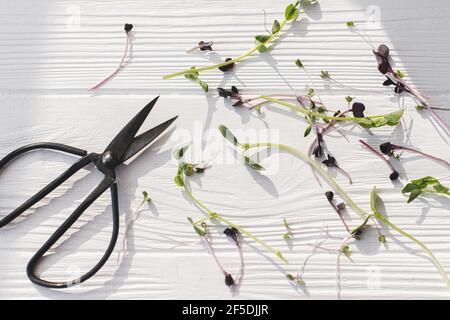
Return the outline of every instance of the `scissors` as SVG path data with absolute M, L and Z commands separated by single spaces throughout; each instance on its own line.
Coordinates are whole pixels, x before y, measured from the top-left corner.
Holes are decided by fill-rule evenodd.
M 172 118 L 137 136 L 138 131 L 149 114 L 159 97 L 157 97 L 149 103 L 132 119 L 128 123 L 109 144 L 103 153 L 89 153 L 84 150 L 58 143 L 36 143 L 24 146 L 10 153 L 0 161 L 0 171 L 12 160 L 26 152 L 38 149 L 50 149 L 82 157 L 58 177 L 20 206 L 0 221 L 0 228 L 5 226 L 42 199 L 80 170 L 89 164 L 94 163 L 96 168 L 105 176 L 98 185 L 33 256 L 27 266 L 27 276 L 35 284 L 49 288 L 66 288 L 86 281 L 98 272 L 103 266 L 111 255 L 117 241 L 119 228 L 119 216 L 118 195 L 116 177 L 116 168 L 135 155 L 153 141 L 173 123 L 178 116 Z M 36 268 L 46 253 L 80 217 L 90 205 L 94 203 L 109 187 L 111 192 L 113 227 L 111 239 L 105 253 L 93 268 L 83 275 L 75 280 L 62 282 L 53 282 L 42 279 L 36 274 Z

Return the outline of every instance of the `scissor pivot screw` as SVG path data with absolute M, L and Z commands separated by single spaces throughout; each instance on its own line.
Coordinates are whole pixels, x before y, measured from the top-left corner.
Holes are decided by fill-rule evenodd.
M 102 157 L 102 162 L 105 164 L 111 163 L 113 160 L 113 156 L 111 152 L 109 151 L 108 151 L 104 153 Z

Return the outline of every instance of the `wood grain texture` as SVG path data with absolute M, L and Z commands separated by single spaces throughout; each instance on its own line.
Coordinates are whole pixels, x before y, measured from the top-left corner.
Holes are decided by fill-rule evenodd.
M 222 122 L 243 138 L 280 141 L 305 151 L 311 140 L 302 138 L 305 125 L 300 116 L 274 108 L 267 109 L 263 120 L 245 110 L 235 109 L 212 92 L 206 97 L 197 86 L 184 78 L 162 81 L 162 75 L 194 65 L 198 66 L 243 52 L 253 44 L 253 36 L 263 31 L 264 7 L 269 21 L 281 16 L 285 1 L 217 1 L 193 0 L 188 7 L 185 1 L 26 1 L 0 1 L 0 106 L 0 157 L 19 146 L 38 141 L 60 142 L 100 153 L 120 127 L 156 94 L 163 94 L 147 124 L 148 128 L 176 114 L 180 115 L 173 130 L 147 151 L 119 170 L 119 182 L 122 242 L 125 223 L 139 204 L 142 190 L 149 190 L 154 204 L 143 210 L 130 235 L 126 255 L 118 261 L 116 252 L 96 277 L 81 286 L 62 291 L 51 291 L 33 286 L 26 277 L 25 267 L 34 252 L 64 220 L 101 178 L 92 167 L 80 173 L 10 226 L 0 231 L 0 298 L 96 298 L 137 299 L 142 298 L 331 299 L 336 298 L 336 254 L 321 251 L 310 260 L 305 273 L 306 289 L 294 288 L 285 278 L 285 273 L 297 270 L 326 225 L 334 236 L 345 236 L 342 226 L 322 194 L 329 188 L 316 183 L 308 166 L 290 155 L 274 152 L 263 163 L 268 169 L 264 175 L 248 170 L 218 134 L 216 129 Z M 388 43 L 392 48 L 396 67 L 406 72 L 407 78 L 431 98 L 435 105 L 448 106 L 450 11 L 447 1 L 379 1 L 376 8 L 368 1 L 322 1 L 319 9 L 309 10 L 305 18 L 292 26 L 271 54 L 256 56 L 239 65 L 235 74 L 226 75 L 213 71 L 203 77 L 211 87 L 237 85 L 247 94 L 279 92 L 304 92 L 313 85 L 331 108 L 343 108 L 344 95 L 351 95 L 365 103 L 370 114 L 379 114 L 397 110 L 400 104 L 390 89 L 383 88 L 370 47 L 344 25 L 347 20 L 355 20 L 376 43 Z M 417 146 L 423 151 L 449 159 L 449 139 L 430 119 L 426 112 L 417 113 L 414 100 L 407 97 L 399 102 L 407 106 L 404 123 L 400 127 L 375 129 L 376 136 L 369 137 L 352 125 L 344 126 L 349 142 L 335 132 L 330 134 L 327 143 L 344 168 L 351 173 L 356 183 L 350 186 L 342 175 L 331 172 L 359 205 L 369 211 L 369 195 L 373 186 L 377 186 L 390 219 L 429 245 L 446 269 L 450 271 L 450 201 L 431 196 L 407 205 L 399 190 L 407 180 L 427 175 L 441 176 L 448 185 L 449 171 L 438 164 L 407 154 L 395 165 L 402 175 L 401 183 L 393 184 L 387 179 L 388 167 L 356 143 L 360 137 L 375 145 L 387 140 Z M 373 230 L 351 246 L 352 260 L 342 259 L 341 274 L 342 299 L 450 298 L 450 293 L 430 262 L 417 247 L 394 232 L 387 231 L 387 246 L 380 245 Z M 187 221 L 187 217 L 203 217 L 201 213 L 172 182 L 177 167 L 171 158 L 172 150 L 188 140 L 193 142 L 193 153 L 188 155 L 194 162 L 218 156 L 205 175 L 192 181 L 195 194 L 214 210 L 241 224 L 283 252 L 291 263 L 283 266 L 250 240 L 244 242 L 246 272 L 240 292 L 233 294 L 225 287 L 219 271 Z M 66 279 L 89 267 L 107 246 L 111 229 L 110 196 L 105 194 L 74 226 L 69 237 L 46 260 L 41 270 L 49 278 Z M 75 158 L 51 152 L 34 152 L 19 159 L 0 173 L 0 216 L 6 214 L 66 168 Z M 87 94 L 86 89 L 109 73 L 120 59 L 124 43 L 123 25 L 126 21 L 135 24 L 132 61 L 120 74 L 94 95 Z M 237 272 L 237 250 L 220 234 L 223 228 L 212 228 L 213 242 L 218 254 L 230 271 Z M 200 40 L 214 40 L 217 52 L 209 55 L 185 54 L 185 50 Z M 287 218 L 296 233 L 292 244 L 283 240 L 283 218 Z M 304 62 L 313 82 L 292 63 L 298 56 Z M 319 76 L 320 70 L 328 70 L 339 83 L 324 82 Z M 352 226 L 359 224 L 359 217 L 350 210 L 347 218 Z M 366 22 L 371 12 L 376 12 L 380 9 L 379 22 Z M 327 247 L 336 249 L 340 242 L 329 240 Z M 440 112 L 449 123 L 449 112 Z

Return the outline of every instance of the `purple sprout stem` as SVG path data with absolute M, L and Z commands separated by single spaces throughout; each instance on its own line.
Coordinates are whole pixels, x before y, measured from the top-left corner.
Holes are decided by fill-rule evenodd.
M 334 209 L 338 215 L 339 217 L 346 229 L 349 234 L 352 234 L 350 229 L 349 228 L 342 215 L 341 212 L 334 202 L 333 200 L 328 200 L 330 204 Z
M 114 71 L 111 73 L 105 78 L 95 85 L 89 89 L 87 91 L 91 91 L 95 90 L 100 87 L 112 78 L 122 69 L 124 65 L 123 64 L 127 55 L 130 42 L 130 39 L 129 32 L 126 32 L 126 42 L 124 52 L 120 61 L 120 62 Z
M 442 163 L 446 166 L 450 168 L 450 164 L 449 162 L 445 160 L 429 154 L 423 152 L 409 147 L 391 144 L 391 146 L 395 149 L 402 150 L 406 150 L 412 152 L 417 153 L 424 156 L 434 160 Z
M 241 246 L 239 242 L 236 242 L 236 245 L 239 253 L 240 263 L 240 273 L 239 277 L 237 281 L 237 285 L 238 284 L 240 283 L 242 278 L 243 278 L 244 272 L 244 259 L 242 250 Z
M 391 72 L 391 76 L 392 76 L 399 82 L 404 85 L 407 90 L 414 96 L 425 106 L 426 106 L 433 118 L 445 129 L 447 134 L 450 134 L 450 128 L 448 124 L 440 117 L 434 112 L 433 108 L 431 108 L 430 104 L 427 100 L 420 92 L 415 89 L 411 88 L 405 81 L 392 71 Z
M 349 173 L 341 167 L 337 165 L 334 167 L 339 171 L 346 176 L 349 181 L 349 184 L 353 184 L 352 178 L 351 177 Z
M 428 108 L 436 110 L 446 111 L 450 111 L 450 109 L 448 108 L 434 107 L 428 107 Z
M 388 165 L 392 172 L 393 173 L 397 171 L 395 169 L 388 160 L 379 152 L 371 146 L 362 140 L 359 140 L 359 142 L 365 146 L 365 147 L 371 151 L 380 158 Z
M 325 131 L 326 131 L 330 128 L 335 128 L 333 124 L 337 121 L 330 121 L 325 127 L 321 128 L 320 133 L 323 135 Z M 313 141 L 309 147 L 307 153 L 307 154 L 310 158 L 312 155 L 312 151 L 314 147 L 316 144 L 317 140 L 313 140 Z M 317 174 L 312 165 L 310 165 L 311 169 L 316 180 L 318 182 L 319 186 L 322 186 Z M 349 112 L 351 111 L 349 109 L 338 114 L 337 116 L 343 116 Z
M 207 244 L 209 252 L 213 257 L 217 265 L 225 277 L 229 275 L 229 273 L 225 271 L 224 267 L 223 266 L 220 262 L 218 258 L 213 249 L 212 245 L 206 235 L 203 237 L 205 243 Z

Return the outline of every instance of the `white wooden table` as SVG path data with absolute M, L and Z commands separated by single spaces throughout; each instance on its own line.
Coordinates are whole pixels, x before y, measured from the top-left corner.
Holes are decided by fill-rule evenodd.
M 154 203 L 141 214 L 129 235 L 128 252 L 123 259 L 117 260 L 118 249 L 97 276 L 80 286 L 57 292 L 33 286 L 26 277 L 25 268 L 28 260 L 102 177 L 94 170 L 85 170 L 69 181 L 11 225 L 0 231 L 0 298 L 119 299 L 165 299 L 176 298 L 215 299 L 304 299 L 336 298 L 336 254 L 319 251 L 308 263 L 304 277 L 306 288 L 293 287 L 285 278 L 285 272 L 295 273 L 326 225 L 335 236 L 345 236 L 342 225 L 322 194 L 329 189 L 316 183 L 308 166 L 292 156 L 275 153 L 263 163 L 273 169 L 264 175 L 254 173 L 230 156 L 232 149 L 217 136 L 217 126 L 224 123 L 242 137 L 254 135 L 264 141 L 267 137 L 305 150 L 313 137 L 303 138 L 304 123 L 300 117 L 274 109 L 266 110 L 264 121 L 245 110 L 235 110 L 215 94 L 215 87 L 237 85 L 245 94 L 268 93 L 304 93 L 313 85 L 329 106 L 343 108 L 345 95 L 350 95 L 365 103 L 370 114 L 380 114 L 396 110 L 399 102 L 391 90 L 380 86 L 383 80 L 368 46 L 358 35 L 349 31 L 344 22 L 353 20 L 377 43 L 389 44 L 397 68 L 406 72 L 406 79 L 418 87 L 438 105 L 449 107 L 450 59 L 450 7 L 447 1 L 380 1 L 352 0 L 338 1 L 324 0 L 291 27 L 272 53 L 254 57 L 239 65 L 235 74 L 205 73 L 203 77 L 210 84 L 211 92 L 206 96 L 197 85 L 181 77 L 163 81 L 163 74 L 237 55 L 253 45 L 253 36 L 264 31 L 264 8 L 269 22 L 282 16 L 287 0 L 234 1 L 230 0 L 110 1 L 14 1 L 0 0 L 0 157 L 23 144 L 42 141 L 60 142 L 99 153 L 123 125 L 145 104 L 156 95 L 162 95 L 145 128 L 178 114 L 176 129 L 119 171 L 120 206 L 122 228 L 117 249 L 121 247 L 125 222 L 140 203 L 142 190 L 148 190 Z M 430 120 L 426 112 L 417 113 L 413 99 L 405 98 L 405 123 L 411 130 L 409 137 L 404 127 L 375 129 L 376 136 L 368 137 L 352 126 L 345 127 L 349 142 L 334 132 L 326 140 L 336 157 L 355 179 L 351 187 L 339 173 L 336 178 L 363 208 L 369 210 L 369 195 L 373 186 L 377 186 L 390 219 L 428 244 L 445 267 L 450 272 L 450 201 L 439 197 L 427 197 L 408 205 L 399 190 L 407 180 L 427 175 L 442 177 L 449 173 L 439 165 L 409 154 L 396 166 L 402 175 L 401 184 L 392 184 L 387 178 L 388 168 L 356 142 L 362 137 L 375 145 L 387 140 L 399 143 L 410 143 L 424 151 L 449 159 L 449 139 Z M 380 245 L 373 232 L 351 246 L 352 260 L 342 259 L 341 274 L 342 299 L 449 298 L 450 293 L 430 262 L 415 245 L 394 233 L 387 232 L 387 246 Z M 250 240 L 243 243 L 246 267 L 245 277 L 238 294 L 231 294 L 213 260 L 187 222 L 186 217 L 203 217 L 201 213 L 172 182 L 177 168 L 171 157 L 172 149 L 189 140 L 194 142 L 193 162 L 220 153 L 210 170 L 192 183 L 194 193 L 208 206 L 247 228 L 284 253 L 291 263 L 287 266 L 279 263 Z M 66 279 L 89 267 L 103 252 L 109 240 L 111 225 L 110 201 L 107 193 L 81 219 L 40 269 L 44 276 Z M 20 158 L 0 174 L 0 215 L 5 215 L 47 183 L 75 160 L 71 157 L 51 152 L 35 152 Z M 121 73 L 94 95 L 85 90 L 111 71 L 120 58 L 124 42 L 123 26 L 125 22 L 134 23 L 132 61 Z M 212 230 L 214 247 L 230 271 L 238 270 L 238 258 L 235 248 L 221 235 L 221 228 Z M 185 54 L 185 50 L 201 40 L 213 40 L 215 52 L 211 55 Z M 283 240 L 283 217 L 289 221 L 295 233 L 295 239 L 291 244 Z M 292 62 L 300 57 L 312 78 L 313 84 Z M 319 79 L 320 70 L 327 70 L 342 86 Z M 348 221 L 353 226 L 360 222 L 356 214 L 349 210 Z M 339 243 L 330 241 L 329 248 L 337 248 Z M 443 117 L 450 123 L 449 113 L 441 112 Z

